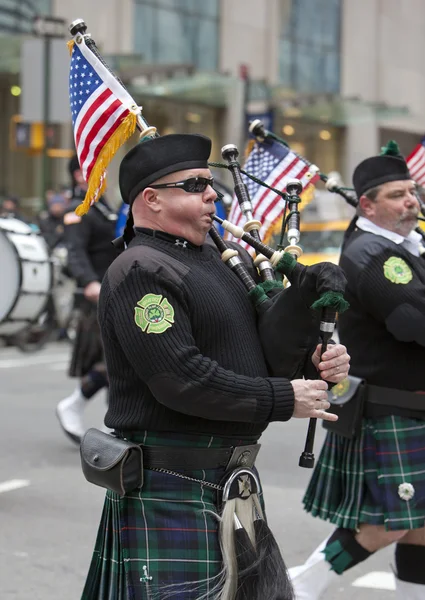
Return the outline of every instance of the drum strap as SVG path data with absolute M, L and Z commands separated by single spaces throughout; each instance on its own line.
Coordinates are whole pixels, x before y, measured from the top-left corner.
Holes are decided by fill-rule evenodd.
M 100 201 L 96 203 L 95 202 L 94 206 L 107 220 L 112 221 L 116 221 L 119 217 L 107 206 Z

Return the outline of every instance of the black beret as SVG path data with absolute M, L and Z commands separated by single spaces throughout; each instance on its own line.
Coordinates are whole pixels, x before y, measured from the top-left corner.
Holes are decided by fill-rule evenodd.
M 68 169 L 71 176 L 73 176 L 74 172 L 78 170 L 80 170 L 80 166 L 79 161 L 77 155 L 74 155 L 70 160 L 68 164 Z
M 211 140 L 206 136 L 195 134 L 169 134 L 141 142 L 129 151 L 124 157 L 121 163 L 119 173 L 119 184 L 123 202 L 131 204 L 139 193 L 155 181 L 166 175 L 180 170 L 208 168 L 208 160 L 211 150 Z
M 405 161 L 402 157 L 398 157 L 387 155 L 381 155 L 366 159 L 357 166 L 353 174 L 353 183 L 358 199 L 367 191 L 377 186 L 391 181 L 408 180 L 412 179 Z

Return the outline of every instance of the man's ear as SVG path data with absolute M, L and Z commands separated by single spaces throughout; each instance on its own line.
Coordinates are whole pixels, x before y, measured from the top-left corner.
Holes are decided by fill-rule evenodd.
M 359 200 L 359 206 L 363 214 L 367 217 L 373 216 L 374 212 L 374 204 L 376 204 L 365 195 L 362 195 Z
M 161 203 L 156 190 L 148 187 L 143 190 L 142 195 L 144 205 L 154 212 L 159 212 L 161 209 Z

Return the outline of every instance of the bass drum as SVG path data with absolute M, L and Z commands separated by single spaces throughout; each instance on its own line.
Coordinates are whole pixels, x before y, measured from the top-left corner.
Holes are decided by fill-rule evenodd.
M 2 275 L 2 282 L 0 288 L 0 337 L 13 335 L 21 331 L 37 320 L 47 303 L 52 287 L 53 273 L 48 248 L 42 236 L 34 232 L 30 226 L 20 220 L 12 218 L 0 218 L 0 271 Z

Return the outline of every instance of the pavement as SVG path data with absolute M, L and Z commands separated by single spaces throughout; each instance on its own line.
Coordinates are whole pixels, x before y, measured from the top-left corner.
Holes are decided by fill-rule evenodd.
M 81 472 L 78 448 L 67 439 L 60 428 L 55 415 L 56 403 L 74 390 L 75 382 L 66 376 L 71 347 L 64 342 L 50 345 L 35 354 L 24 354 L 13 348 L 0 348 L 0 402 L 3 417 L 0 426 L 0 600 L 79 600 L 90 560 L 103 502 L 104 491 L 86 482 Z M 264 488 L 269 523 L 278 541 L 288 567 L 302 563 L 310 553 L 334 528 L 330 525 L 305 513 L 300 502 L 312 471 L 297 467 L 299 456 L 304 446 L 307 421 L 294 419 L 289 422 L 271 424 L 262 438 L 258 464 Z M 375 554 L 365 562 L 350 570 L 327 591 L 325 600 L 395 600 L 394 581 L 390 565 L 393 561 L 393 549 L 389 548 Z M 105 409 L 105 394 L 101 392 L 87 407 L 86 426 L 101 426 Z M 318 457 L 324 433 L 320 424 L 317 429 L 315 453 Z

